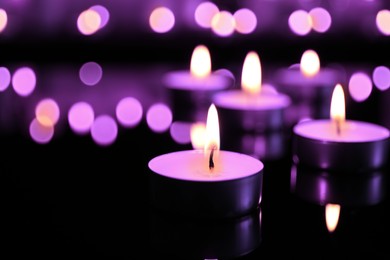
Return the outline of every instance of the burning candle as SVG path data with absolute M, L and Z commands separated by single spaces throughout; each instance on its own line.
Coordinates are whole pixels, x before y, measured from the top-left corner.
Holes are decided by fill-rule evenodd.
M 207 114 L 207 110 L 212 102 L 211 97 L 217 92 L 227 88 L 232 85 L 233 81 L 231 78 L 221 73 L 212 72 L 212 67 L 210 54 L 208 48 L 204 45 L 198 45 L 194 50 L 191 57 L 190 70 L 174 71 L 165 74 L 163 78 L 163 84 L 167 87 L 169 97 L 173 112 L 174 120 L 185 121 L 205 121 Z
M 218 109 L 220 114 L 221 122 L 221 126 L 231 131 L 238 131 L 262 133 L 269 130 L 282 129 L 284 124 L 284 111 L 290 104 L 290 98 L 286 95 L 277 92 L 273 89 L 269 88 L 268 89 L 262 88 L 262 73 L 260 60 L 257 52 L 251 51 L 246 56 L 243 66 L 241 80 L 241 90 L 229 90 L 218 93 L 213 97 L 213 101 Z
M 206 138 L 203 150 L 189 150 L 173 152 L 158 156 L 149 161 L 151 188 L 151 202 L 158 208 L 177 212 L 186 215 L 204 217 L 229 217 L 243 215 L 256 209 L 261 199 L 263 164 L 260 160 L 244 154 L 228 151 L 220 150 L 219 135 L 218 113 L 214 105 L 211 105 L 208 112 L 206 126 Z
M 337 84 L 333 92 L 330 111 L 331 119 L 322 119 L 306 121 L 295 125 L 293 129 L 294 137 L 293 154 L 294 152 L 294 161 L 319 168 L 326 169 L 337 169 L 360 170 L 380 168 L 386 164 L 388 157 L 389 130 L 382 126 L 366 122 L 350 120 L 345 120 L 345 99 L 343 89 L 341 85 Z
M 302 54 L 299 66 L 292 66 L 287 69 L 279 69 L 275 75 L 275 80 L 281 92 L 285 93 L 291 97 L 292 103 L 286 112 L 288 116 L 286 119 L 289 125 L 293 125 L 302 119 L 307 118 L 317 119 L 320 118 L 329 118 L 329 106 L 333 88 L 337 83 L 343 79 L 340 71 L 330 68 L 321 68 L 318 54 L 313 50 L 307 50 Z

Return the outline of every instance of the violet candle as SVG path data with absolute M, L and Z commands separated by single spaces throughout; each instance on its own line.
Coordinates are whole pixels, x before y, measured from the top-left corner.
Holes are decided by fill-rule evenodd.
M 185 121 L 205 121 L 207 114 L 207 110 L 212 102 L 211 98 L 216 93 L 231 86 L 233 84 L 233 80 L 229 77 L 220 73 L 212 72 L 211 58 L 208 48 L 204 45 L 198 45 L 194 50 L 191 57 L 190 70 L 182 70 L 169 72 L 165 74 L 162 80 L 164 85 L 168 90 L 168 94 L 173 114 L 174 120 Z
M 302 119 L 307 118 L 317 119 L 322 118 L 329 118 L 329 107 L 334 86 L 342 79 L 342 75 L 340 71 L 327 67 L 321 68 L 318 54 L 313 50 L 307 50 L 302 55 L 300 63 L 287 69 L 279 69 L 275 74 L 275 81 L 280 91 L 290 96 L 293 102 L 286 112 L 288 116 L 286 118 L 289 125 L 293 125 Z
M 284 111 L 290 104 L 290 98 L 286 95 L 278 93 L 274 90 L 262 89 L 262 81 L 261 83 L 262 74 L 260 60 L 256 52 L 250 51 L 246 56 L 243 66 L 241 80 L 241 84 L 242 90 L 232 90 L 222 91 L 214 95 L 213 100 L 220 113 L 221 122 L 221 126 L 230 131 L 239 131 L 261 133 L 271 130 L 279 130 L 283 128 L 284 124 Z
M 257 208 L 261 199 L 263 163 L 257 159 L 247 155 L 239 153 L 219 150 L 219 134 L 218 115 L 215 106 L 211 104 L 208 114 L 206 128 L 207 135 L 205 143 L 204 150 L 190 150 L 174 152 L 158 156 L 149 161 L 151 188 L 151 200 L 155 207 L 195 217 L 232 217 L 246 214 Z
M 293 154 L 295 163 L 301 163 L 323 169 L 337 169 L 360 170 L 380 168 L 386 164 L 388 158 L 389 130 L 382 126 L 366 122 L 350 120 L 345 120 L 345 101 L 343 89 L 340 84 L 337 84 L 333 92 L 330 112 L 331 116 L 331 120 L 325 119 L 306 121 L 295 125 L 293 129 L 294 138 L 293 147 Z

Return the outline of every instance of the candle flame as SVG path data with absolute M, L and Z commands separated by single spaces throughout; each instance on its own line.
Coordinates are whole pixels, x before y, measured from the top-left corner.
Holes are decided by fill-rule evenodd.
M 340 205 L 338 204 L 326 204 L 325 211 L 326 224 L 328 231 L 332 233 L 336 228 L 338 224 L 340 213 Z
M 198 45 L 194 50 L 192 54 L 190 67 L 190 71 L 192 75 L 198 78 L 204 78 L 208 76 L 211 72 L 211 61 L 210 54 L 208 48 L 204 45 Z
M 190 134 L 191 138 L 191 142 L 193 149 L 203 149 L 205 145 L 206 127 L 206 126 L 203 122 L 199 122 L 191 125 Z
M 242 71 L 241 84 L 242 88 L 246 93 L 251 94 L 256 94 L 260 93 L 261 89 L 262 79 L 262 74 L 261 65 L 259 57 L 257 53 L 253 51 L 252 51 L 247 54 L 245 59 L 244 62 Z
M 341 85 L 337 84 L 334 89 L 333 91 L 330 110 L 331 119 L 335 124 L 338 130 L 336 131 L 340 131 L 341 127 L 345 120 L 345 99 L 343 89 Z
M 212 158 L 215 162 L 218 157 L 218 152 L 220 148 L 219 124 L 218 114 L 216 108 L 214 104 L 212 104 L 209 108 L 207 117 L 206 126 L 206 132 L 204 150 L 204 154 L 208 160 L 209 158 L 210 160 L 210 154 L 211 154 L 213 158 Z M 209 165 L 209 160 L 208 163 Z
M 304 52 L 301 58 L 300 65 L 300 69 L 303 74 L 308 77 L 311 77 L 315 75 L 319 72 L 320 68 L 320 62 L 318 54 L 313 50 L 308 50 Z

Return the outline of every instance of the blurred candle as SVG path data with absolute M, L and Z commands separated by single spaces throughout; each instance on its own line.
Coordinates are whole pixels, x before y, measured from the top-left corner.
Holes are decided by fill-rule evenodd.
M 333 88 L 337 83 L 343 79 L 341 71 L 331 68 L 321 68 L 319 56 L 314 50 L 307 50 L 302 54 L 299 66 L 292 66 L 287 69 L 279 69 L 275 74 L 274 80 L 276 83 L 280 91 L 290 96 L 292 100 L 292 104 L 287 111 L 287 122 L 289 125 L 293 125 L 303 119 L 312 118 L 329 118 L 329 107 Z
M 241 85 L 242 89 L 229 90 L 218 93 L 212 98 L 220 113 L 221 125 L 227 131 L 264 132 L 270 130 L 279 130 L 283 128 L 284 124 L 284 110 L 290 105 L 290 98 L 286 95 L 278 93 L 274 90 L 263 88 L 262 83 L 262 71 L 259 57 L 255 51 L 251 51 L 246 56 L 243 66 L 241 80 Z
M 173 117 L 174 121 L 205 121 L 208 108 L 212 102 L 212 95 L 231 86 L 233 81 L 231 78 L 220 73 L 213 73 L 210 54 L 208 48 L 204 45 L 198 45 L 194 50 L 191 57 L 190 70 L 184 70 L 168 72 L 163 78 L 163 83 L 167 88 L 171 106 L 173 113 Z

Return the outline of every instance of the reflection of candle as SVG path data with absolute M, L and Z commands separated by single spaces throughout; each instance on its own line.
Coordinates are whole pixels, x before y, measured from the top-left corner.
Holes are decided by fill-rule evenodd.
M 323 119 L 308 121 L 297 124 L 293 129 L 294 135 L 294 159 L 301 163 L 324 169 L 340 169 L 359 170 L 382 167 L 386 164 L 388 157 L 389 130 L 384 127 L 370 123 L 350 120 L 345 120 L 345 108 L 344 93 L 341 85 L 337 84 L 333 92 L 331 108 L 331 120 Z
M 283 94 L 278 93 L 275 91 L 267 91 L 263 89 L 261 79 L 262 75 L 260 61 L 257 53 L 252 51 L 247 54 L 245 59 L 242 71 L 241 84 L 242 90 L 231 90 L 218 93 L 214 96 L 213 101 L 218 108 L 220 113 L 221 123 L 225 130 L 240 130 L 258 132 L 263 132 L 269 130 L 281 129 L 284 125 L 283 112 L 290 104 L 290 98 Z
M 243 256 L 255 250 L 261 244 L 261 211 L 260 208 L 250 214 L 226 220 L 216 219 L 207 219 L 207 221 L 200 219 L 183 217 L 172 214 L 164 214 L 158 211 L 152 211 L 150 222 L 151 241 L 152 247 L 160 252 L 172 255 L 177 259 L 181 259 L 184 255 L 188 256 L 190 254 L 190 259 L 235 259 Z
M 204 150 L 193 150 L 173 152 L 156 157 L 149 162 L 149 167 L 151 171 L 151 195 L 153 204 L 159 208 L 166 209 L 187 215 L 206 217 L 225 217 L 241 215 L 250 212 L 256 208 L 260 200 L 261 195 L 263 164 L 262 162 L 248 155 L 227 151 L 219 151 L 219 129 L 217 112 L 214 105 L 211 105 L 208 113 L 206 126 L 207 136 Z
M 288 94 L 292 100 L 292 104 L 287 111 L 288 116 L 286 118 L 290 125 L 292 125 L 304 118 L 329 118 L 329 106 L 334 85 L 342 79 L 341 73 L 335 69 L 329 68 L 320 68 L 320 60 L 316 52 L 312 50 L 308 50 L 303 53 L 299 66 L 293 66 L 288 69 L 280 69 L 275 75 L 275 80 L 281 92 Z
M 163 83 L 167 88 L 174 115 L 174 120 L 191 121 L 205 121 L 207 110 L 211 103 L 211 97 L 217 92 L 227 88 L 232 85 L 233 80 L 229 77 L 220 73 L 212 72 L 211 60 L 209 51 L 205 45 L 198 45 L 193 51 L 191 59 L 190 70 L 177 71 L 173 71 L 166 74 L 163 79 Z

